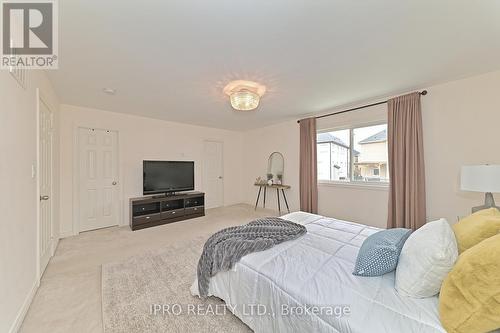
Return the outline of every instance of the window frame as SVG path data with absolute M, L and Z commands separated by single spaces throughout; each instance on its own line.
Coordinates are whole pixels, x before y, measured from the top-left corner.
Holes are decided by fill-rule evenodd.
M 353 180 L 354 158 L 353 160 L 354 146 L 354 130 L 360 128 L 381 125 L 388 125 L 388 120 L 377 120 L 379 121 L 365 122 L 353 124 L 345 126 L 332 127 L 323 129 L 317 131 L 317 134 L 345 130 L 349 130 L 350 143 L 349 144 L 349 157 L 350 161 L 349 170 L 349 181 L 342 181 L 318 179 L 318 185 L 327 186 L 340 187 L 355 188 L 388 190 L 390 185 L 390 181 L 370 182 Z M 316 160 L 316 168 L 319 166 Z

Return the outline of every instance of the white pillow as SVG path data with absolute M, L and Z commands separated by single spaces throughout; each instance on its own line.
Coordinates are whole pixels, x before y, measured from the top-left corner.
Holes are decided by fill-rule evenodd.
M 434 296 L 439 293 L 443 281 L 449 272 L 453 267 L 458 257 L 458 251 L 456 239 L 452 228 L 445 219 L 440 219 L 426 224 L 411 234 L 405 243 L 399 258 L 396 274 L 395 288 L 401 295 L 410 297 L 421 298 Z

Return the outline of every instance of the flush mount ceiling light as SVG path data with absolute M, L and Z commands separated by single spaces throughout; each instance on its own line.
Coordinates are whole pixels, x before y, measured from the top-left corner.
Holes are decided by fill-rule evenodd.
M 116 94 L 116 90 L 111 88 L 103 88 L 103 92 L 106 94 L 110 95 L 114 95 Z
M 241 111 L 248 111 L 256 109 L 259 105 L 260 99 L 266 91 L 266 87 L 255 82 L 242 80 L 237 80 L 229 83 L 223 90 L 224 93 L 230 97 L 231 106 L 236 110 Z

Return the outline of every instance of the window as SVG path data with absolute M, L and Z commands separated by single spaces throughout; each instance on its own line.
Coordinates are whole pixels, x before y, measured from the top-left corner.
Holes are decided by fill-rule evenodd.
M 349 180 L 350 170 L 350 148 L 349 144 L 350 130 L 342 130 L 325 133 L 319 133 L 317 136 L 317 143 L 318 179 L 341 181 L 345 181 Z
M 388 166 L 387 131 L 387 124 L 363 127 L 326 132 L 317 133 L 317 167 L 319 180 L 346 182 L 385 183 L 389 181 Z

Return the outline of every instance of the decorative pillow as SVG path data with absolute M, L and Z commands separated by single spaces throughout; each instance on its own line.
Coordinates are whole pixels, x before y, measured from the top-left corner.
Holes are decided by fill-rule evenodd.
M 411 233 L 411 229 L 397 228 L 380 231 L 371 235 L 364 241 L 359 251 L 353 274 L 360 276 L 369 276 L 367 277 L 380 276 L 396 269 L 400 253 L 406 240 Z
M 494 207 L 489 209 L 481 210 L 463 219 L 454 225 L 453 228 L 458 243 L 459 253 L 461 253 L 488 238 L 500 233 L 500 211 Z
M 440 294 L 439 303 L 440 320 L 447 332 L 452 333 L 471 333 L 488 332 L 500 328 L 500 234 L 483 241 L 461 254 L 456 264 L 443 283 Z
M 444 279 L 453 267 L 458 257 L 458 251 L 457 244 L 453 230 L 445 218 L 439 220 L 427 223 L 411 234 L 405 243 L 401 252 L 396 270 L 395 288 L 401 295 L 418 298 L 430 297 L 438 294 Z

